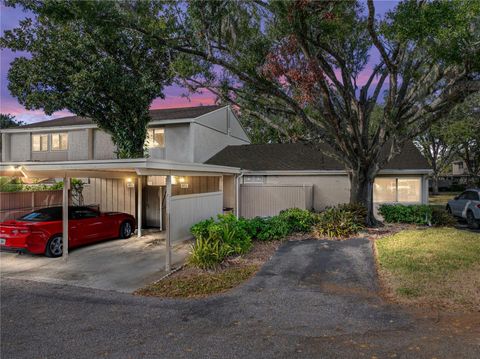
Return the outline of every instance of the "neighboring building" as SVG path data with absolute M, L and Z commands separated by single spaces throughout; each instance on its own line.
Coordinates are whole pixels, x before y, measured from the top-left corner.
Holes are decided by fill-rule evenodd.
M 453 162 L 452 163 L 452 173 L 450 173 L 454 176 L 458 176 L 467 175 L 468 173 L 466 166 L 466 163 L 462 160 L 458 160 Z
M 40 178 L 64 178 L 75 177 L 88 179 L 83 194 L 85 205 L 98 205 L 102 211 L 122 211 L 135 215 L 140 226 L 165 228 L 174 242 L 190 237 L 189 228 L 195 222 L 225 212 L 232 212 L 246 217 L 272 215 L 285 208 L 294 207 L 321 210 L 328 206 L 349 202 L 349 180 L 341 164 L 309 146 L 301 144 L 250 145 L 248 136 L 229 107 L 206 106 L 151 111 L 151 121 L 148 128 L 148 158 L 117 159 L 115 147 L 110 137 L 87 118 L 73 116 L 36 123 L 16 128 L 2 130 L 2 174 Z M 374 184 L 374 202 L 379 203 L 426 203 L 428 199 L 428 164 L 413 144 L 409 145 L 381 171 Z

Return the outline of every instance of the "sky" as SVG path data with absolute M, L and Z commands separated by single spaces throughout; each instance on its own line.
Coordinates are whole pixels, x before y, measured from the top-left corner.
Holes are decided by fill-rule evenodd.
M 48 116 L 41 110 L 30 111 L 25 109 L 15 98 L 10 95 L 8 88 L 7 74 L 11 63 L 15 57 L 21 56 L 25 56 L 25 53 L 17 52 L 13 52 L 8 49 L 0 50 L 0 112 L 13 115 L 19 120 L 29 123 L 40 121 L 71 115 L 67 110 L 60 111 Z M 199 94 L 195 94 L 191 95 L 187 98 L 183 96 L 188 91 L 178 86 L 170 86 L 165 89 L 165 99 L 156 98 L 153 102 L 150 108 L 155 109 L 178 107 L 184 107 L 215 104 L 215 96 L 207 91 Z M 30 15 L 19 8 L 4 7 L 3 1 L 0 6 L 0 33 L 16 27 L 19 21 Z M 382 14 L 387 10 L 394 7 L 398 2 L 393 0 L 389 1 L 376 1 L 376 8 L 377 14 Z M 370 68 L 367 68 L 365 72 L 361 77 L 368 78 Z M 375 63 L 375 56 L 372 56 L 372 63 Z

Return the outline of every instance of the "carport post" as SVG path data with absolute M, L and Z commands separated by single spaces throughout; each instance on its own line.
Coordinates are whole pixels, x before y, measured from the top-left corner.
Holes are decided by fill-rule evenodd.
M 166 246 L 166 253 L 165 270 L 170 273 L 171 270 L 171 249 L 170 226 L 170 215 L 171 193 L 172 193 L 171 186 L 172 182 L 171 175 L 167 175 L 166 178 L 166 232 L 165 230 L 166 236 L 165 240 Z
M 138 220 L 137 227 L 137 236 L 140 237 L 142 236 L 142 185 L 142 177 L 138 175 L 137 184 L 138 201 L 137 204 L 137 222 Z
M 65 176 L 63 180 L 63 187 L 62 210 L 62 227 L 63 225 L 62 235 L 63 249 L 62 256 L 65 261 L 68 259 L 68 239 L 69 235 L 68 216 L 68 212 L 69 202 L 68 193 L 70 185 L 70 177 Z

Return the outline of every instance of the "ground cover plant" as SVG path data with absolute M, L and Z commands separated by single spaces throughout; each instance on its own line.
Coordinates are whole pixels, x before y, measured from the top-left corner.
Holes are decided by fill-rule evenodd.
M 397 301 L 413 304 L 427 304 L 437 307 L 456 309 L 480 310 L 480 278 L 478 274 L 480 270 L 480 236 L 476 233 L 450 228 L 430 228 L 426 229 L 407 230 L 375 241 L 379 272 L 388 294 Z

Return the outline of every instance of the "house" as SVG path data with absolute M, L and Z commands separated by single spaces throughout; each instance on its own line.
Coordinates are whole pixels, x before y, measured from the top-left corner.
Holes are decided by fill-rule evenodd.
M 2 130 L 2 175 L 47 178 L 88 178 L 84 191 L 84 204 L 94 204 L 104 211 L 121 211 L 133 214 L 137 218 L 140 236 L 143 227 L 155 227 L 165 230 L 168 240 L 179 241 L 190 237 L 189 228 L 193 223 L 226 211 L 247 217 L 272 215 L 285 208 L 295 207 L 319 210 L 332 205 L 348 202 L 349 186 L 347 175 L 342 166 L 324 153 L 304 144 L 285 144 L 251 145 L 248 136 L 229 106 L 204 106 L 185 108 L 152 110 L 147 139 L 148 158 L 117 159 L 115 147 L 110 137 L 87 118 L 73 116 L 35 123 L 20 127 Z M 414 145 L 408 144 L 401 154 L 385 167 L 375 181 L 374 198 L 376 202 L 426 203 L 428 190 L 427 178 L 429 167 Z
M 206 164 L 235 166 L 242 169 L 241 182 L 240 214 L 245 217 L 272 215 L 285 208 L 296 207 L 312 209 L 318 211 L 327 207 L 349 202 L 350 183 L 346 172 L 342 164 L 328 155 L 326 146 L 319 150 L 310 145 L 299 143 L 285 144 L 269 144 L 228 146 L 208 160 Z M 430 171 L 427 161 L 412 143 L 407 143 L 402 150 L 401 154 L 392 159 L 379 173 L 374 182 L 373 199 L 376 208 L 383 203 L 396 203 L 413 204 L 428 203 L 428 175 Z

